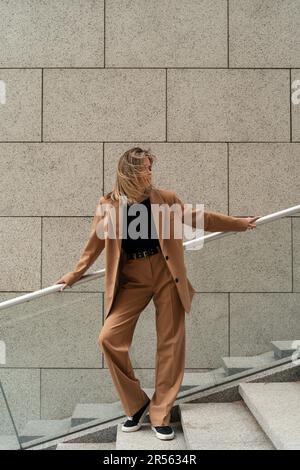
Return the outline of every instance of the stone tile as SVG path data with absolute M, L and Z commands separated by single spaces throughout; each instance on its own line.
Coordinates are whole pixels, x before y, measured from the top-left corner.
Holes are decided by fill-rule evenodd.
M 43 218 L 43 288 L 53 284 L 66 273 L 74 270 L 88 241 L 93 217 L 76 217 L 72 218 L 66 217 L 53 218 Z M 72 286 L 71 291 L 68 287 L 65 292 L 69 289 L 72 293 L 75 291 L 104 292 L 105 288 L 105 278 L 102 276 L 92 281 Z M 84 274 L 91 273 L 98 270 L 105 269 L 105 247 L 100 255 Z
M 0 126 L 0 141 L 6 142 L 13 141 L 41 141 L 41 100 L 42 74 L 42 70 L 18 69 L 1 69 L 1 75 L 0 80 L 5 83 L 5 104 L 1 103 Z M 1 1 L 0 10 L 3 3 Z
M 271 341 L 288 340 L 300 339 L 299 308 L 300 294 L 279 292 L 280 293 L 246 293 L 240 294 L 236 293 L 230 294 L 230 351 L 232 356 L 243 356 L 259 354 L 268 351 L 272 350 Z
M 204 244 L 203 248 L 194 252 L 188 251 L 184 254 L 188 277 L 196 290 L 202 292 L 242 292 L 247 291 L 258 292 L 290 292 L 292 288 L 292 271 L 291 224 L 289 218 L 285 218 L 259 226 L 254 231 L 238 232 Z
M 199 2 L 182 1 L 178 2 L 171 2 L 164 0 L 157 2 L 150 2 L 146 0 L 127 2 L 118 2 L 107 0 L 106 5 L 106 66 L 113 67 L 213 67 L 227 67 L 227 9 L 226 2 L 213 2 L 206 0 Z
M 0 231 L 1 235 L 0 254 L 2 268 L 0 276 L 0 290 L 4 291 L 15 290 L 36 290 L 40 288 L 41 248 L 41 219 L 38 217 L 0 217 Z
M 230 36 L 229 51 L 229 67 L 291 67 L 300 66 L 300 27 L 299 4 L 298 0 L 288 0 L 285 2 L 275 2 L 272 0 L 230 0 L 229 5 L 229 32 Z
M 98 343 L 98 338 L 102 323 L 102 301 L 99 294 L 89 294 L 65 293 L 62 298 L 60 292 L 35 299 L 30 302 L 20 304 L 1 311 L 0 323 L 1 327 L 1 339 L 6 345 L 6 360 L 5 367 L 51 367 L 55 368 L 80 367 L 102 367 L 102 358 Z
M 0 379 L 10 411 L 18 432 L 20 432 L 29 420 L 39 419 L 40 413 L 40 370 L 33 368 L 29 369 L 25 368 L 6 368 L 0 367 Z M 7 434 L 15 434 L 10 415 L 7 410 L 7 406 L 3 399 L 1 391 L 0 396 L 1 410 L 0 431 L 0 435 Z M 2 327 L 1 334 L 2 336 Z
M 300 143 L 245 143 L 235 144 L 233 143 L 229 145 L 229 191 L 230 213 L 234 214 L 249 215 L 265 215 L 285 209 L 289 207 L 299 205 L 300 195 L 300 170 L 299 159 Z M 295 216 L 300 214 L 300 210 Z
M 138 138 L 144 140 L 165 140 L 166 110 L 165 70 L 122 69 L 104 69 L 100 70 L 78 69 L 51 70 L 47 68 L 44 72 L 43 88 L 44 94 L 44 128 L 44 141 L 105 141 L 122 140 L 126 141 Z
M 83 216 L 94 215 L 95 209 L 102 192 L 103 183 L 102 144 L 98 143 L 61 143 L 31 143 L 27 144 L 17 143 L 0 143 L 0 160 L 1 164 L 0 185 L 5 196 L 0 199 L 0 207 L 1 215 L 16 216 Z
M 38 0 L 24 0 L 20 1 L 14 0 L 10 1 L 2 1 L 0 5 L 0 22 L 1 38 L 0 67 L 102 67 L 104 63 L 104 4 L 103 0 L 75 0 L 64 2 L 57 0 L 49 2 L 42 2 Z
M 227 294 L 218 293 L 214 294 L 202 294 L 196 293 L 193 299 L 192 308 L 189 313 L 186 313 L 186 368 L 191 367 L 216 368 L 222 366 L 221 356 L 228 355 L 228 299 Z
M 170 69 L 168 73 L 168 140 L 215 141 L 290 141 L 290 107 L 288 98 L 289 84 L 289 70 L 239 70 L 219 69 L 203 70 L 181 69 L 174 70 Z

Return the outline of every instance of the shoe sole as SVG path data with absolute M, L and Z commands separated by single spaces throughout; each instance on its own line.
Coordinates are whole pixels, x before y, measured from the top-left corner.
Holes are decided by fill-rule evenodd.
M 168 434 L 168 435 L 160 433 L 156 430 L 154 426 L 151 426 L 151 429 L 155 432 L 156 436 L 157 437 L 162 440 L 169 440 L 173 439 L 175 435 L 174 431 L 173 430 L 172 434 Z
M 124 424 L 122 425 L 121 430 L 124 432 L 132 432 L 136 431 L 140 429 L 142 425 L 142 423 L 145 417 L 148 413 L 150 405 L 150 402 L 148 405 L 141 416 L 139 421 L 137 425 L 136 426 L 128 427 L 124 426 Z

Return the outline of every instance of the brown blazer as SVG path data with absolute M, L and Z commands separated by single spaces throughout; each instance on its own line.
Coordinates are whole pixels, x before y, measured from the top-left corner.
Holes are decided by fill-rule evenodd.
M 122 227 L 122 211 L 119 219 L 119 202 L 108 200 L 103 196 L 99 199 L 92 224 L 89 238 L 82 252 L 79 260 L 73 271 L 69 272 L 62 277 L 58 282 L 64 282 L 70 287 L 78 280 L 82 277 L 85 271 L 95 262 L 105 247 L 105 319 L 108 315 L 114 299 L 120 285 L 121 278 L 120 274 L 125 257 L 124 250 L 121 249 L 121 242 L 119 222 Z M 157 227 L 156 219 L 154 217 L 154 221 L 163 255 L 166 259 L 166 263 L 177 287 L 179 296 L 186 312 L 190 312 L 192 299 L 196 291 L 195 290 L 187 277 L 184 259 L 184 254 L 183 239 L 175 238 L 170 235 L 170 238 L 164 238 L 162 234 L 162 228 L 160 222 Z M 210 232 L 233 231 L 245 231 L 248 225 L 244 219 L 226 215 L 221 213 L 204 211 L 204 230 Z M 102 215 L 99 215 L 99 205 L 109 204 L 115 208 L 115 231 L 116 237 L 106 237 L 102 239 L 98 237 L 96 231 L 97 225 L 102 217 L 104 224 L 108 223 L 109 211 L 103 210 Z M 175 192 L 159 188 L 153 188 L 150 193 L 150 204 L 166 204 L 169 206 L 176 203 L 180 205 L 183 211 L 184 207 L 183 202 L 179 199 Z M 192 226 L 196 229 L 196 217 L 199 216 L 199 209 L 195 208 L 192 211 Z

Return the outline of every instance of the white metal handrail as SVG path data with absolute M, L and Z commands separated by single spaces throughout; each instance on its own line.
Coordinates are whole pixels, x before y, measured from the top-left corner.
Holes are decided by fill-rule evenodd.
M 19 304 L 27 302 L 42 296 L 57 292 L 61 289 L 61 284 L 57 284 L 11 299 L 4 301 L 0 303 L 0 310 Z M 231 236 L 235 234 L 246 233 L 244 232 L 239 232 L 229 231 L 227 232 L 216 232 L 196 238 L 195 239 L 183 242 L 183 245 L 185 250 L 198 245 L 212 241 L 227 236 Z M 272 222 L 286 216 L 289 216 L 300 211 L 300 204 L 286 209 L 263 216 L 256 220 L 255 223 L 257 226 Z M 105 275 L 105 269 L 101 269 L 99 270 L 82 276 L 74 285 L 76 285 L 96 279 Z

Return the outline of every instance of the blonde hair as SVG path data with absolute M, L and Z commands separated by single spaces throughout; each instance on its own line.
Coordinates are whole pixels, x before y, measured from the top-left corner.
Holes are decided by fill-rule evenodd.
M 112 191 L 109 192 L 105 197 L 112 200 L 118 201 L 120 197 L 126 195 L 128 204 L 136 203 L 148 197 L 152 188 L 156 186 L 151 182 L 147 182 L 148 173 L 145 166 L 145 159 L 149 158 L 151 165 L 156 161 L 157 157 L 148 149 L 146 150 L 139 147 L 135 147 L 126 151 L 120 158 L 117 167 L 117 173 L 115 183 Z M 141 184 L 141 180 L 145 182 L 145 185 Z

